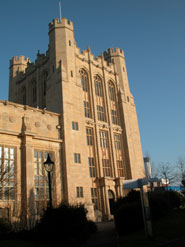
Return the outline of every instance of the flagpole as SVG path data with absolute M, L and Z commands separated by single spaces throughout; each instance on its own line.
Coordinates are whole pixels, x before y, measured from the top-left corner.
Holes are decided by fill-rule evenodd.
M 61 14 L 61 1 L 59 1 L 59 21 L 61 22 L 62 15 Z

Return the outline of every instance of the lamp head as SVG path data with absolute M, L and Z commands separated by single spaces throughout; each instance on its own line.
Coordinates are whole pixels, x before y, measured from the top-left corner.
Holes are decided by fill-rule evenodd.
M 43 163 L 44 165 L 44 167 L 47 172 L 51 172 L 53 169 L 54 163 L 51 159 L 49 154 L 48 153 L 47 160 Z

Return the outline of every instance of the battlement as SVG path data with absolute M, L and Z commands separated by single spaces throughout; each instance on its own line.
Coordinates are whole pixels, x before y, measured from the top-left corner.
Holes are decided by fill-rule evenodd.
M 124 51 L 119 48 L 109 48 L 106 52 L 105 50 L 103 54 L 105 59 L 105 60 L 111 58 L 109 57 L 120 56 L 124 58 Z
M 10 67 L 14 65 L 27 65 L 28 62 L 30 62 L 30 59 L 25 57 L 26 56 L 14 56 L 10 61 Z
M 80 48 L 76 47 L 76 55 L 80 60 L 88 62 L 90 60 L 92 64 L 93 65 L 98 68 L 102 68 L 103 65 L 105 67 L 103 68 L 110 72 L 111 71 L 113 72 L 114 70 L 113 65 L 112 63 L 108 63 L 102 55 L 95 57 L 93 53 L 92 55 L 90 48 L 86 49 L 88 50 L 82 50 L 81 52 Z
M 57 18 L 53 19 L 53 21 L 49 23 L 49 32 L 50 32 L 55 28 L 65 28 L 63 27 L 71 29 L 72 31 L 74 30 L 73 23 L 73 22 L 65 18 L 61 18 L 61 22 L 59 19 L 60 18 Z

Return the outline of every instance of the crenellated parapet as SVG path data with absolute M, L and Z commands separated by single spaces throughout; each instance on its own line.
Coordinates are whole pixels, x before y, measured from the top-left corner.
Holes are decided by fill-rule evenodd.
M 113 63 L 111 63 L 105 60 L 104 56 L 102 55 L 95 57 L 93 53 L 92 55 L 90 48 L 86 49 L 88 50 L 82 50 L 81 52 L 80 48 L 76 47 L 76 57 L 80 59 L 83 62 L 89 62 L 97 68 L 101 68 L 102 70 L 102 67 L 110 73 L 114 73 L 114 68 Z
M 109 57 L 113 57 L 117 56 L 125 58 L 124 57 L 124 51 L 119 48 L 109 48 L 106 52 L 105 50 L 103 54 L 106 61 L 107 60 L 111 58 Z
M 10 61 L 10 68 L 15 65 L 23 65 L 27 66 L 27 63 L 30 62 L 30 59 L 24 56 L 14 56 Z
M 53 21 L 49 23 L 49 32 L 50 32 L 55 28 L 64 28 L 64 27 L 69 29 L 73 31 L 74 29 L 73 22 L 65 18 L 61 18 L 61 22 L 59 18 L 55 18 L 54 20 L 53 18 Z

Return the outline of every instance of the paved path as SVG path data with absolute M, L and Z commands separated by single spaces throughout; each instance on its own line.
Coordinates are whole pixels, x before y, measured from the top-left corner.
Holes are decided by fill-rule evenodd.
M 97 223 L 97 225 L 98 229 L 96 233 L 93 234 L 90 238 L 82 247 L 116 247 L 116 235 L 114 222 L 100 222 L 102 223 Z

